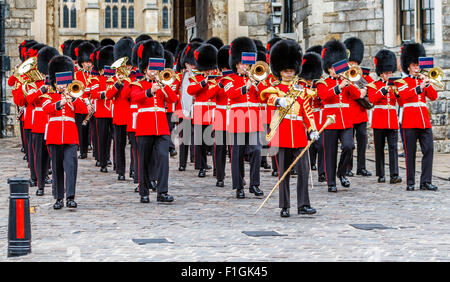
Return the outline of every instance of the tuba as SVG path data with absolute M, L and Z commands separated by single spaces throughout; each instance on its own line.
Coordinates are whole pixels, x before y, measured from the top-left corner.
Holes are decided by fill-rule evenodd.
M 116 69 L 116 77 L 118 78 L 118 75 L 121 75 L 125 78 L 121 79 L 127 81 L 131 84 L 131 80 L 129 78 L 131 71 L 126 64 L 128 60 L 128 58 L 126 57 L 122 57 L 114 62 L 111 66 L 111 69 Z M 122 81 L 118 79 L 119 82 L 121 82 Z
M 36 57 L 32 57 L 24 61 L 18 68 L 16 77 L 20 80 L 18 81 L 23 81 L 26 83 L 32 83 L 40 80 L 44 80 L 45 78 L 37 69 L 37 59 Z M 19 77 L 23 76 L 27 77 L 24 79 L 20 78 Z
M 424 69 L 422 69 L 420 73 L 421 73 L 425 75 L 430 79 L 430 83 L 439 90 L 444 90 L 445 88 L 445 86 L 443 82 L 442 83 L 443 77 L 443 70 L 439 67 L 435 67 L 428 70 Z

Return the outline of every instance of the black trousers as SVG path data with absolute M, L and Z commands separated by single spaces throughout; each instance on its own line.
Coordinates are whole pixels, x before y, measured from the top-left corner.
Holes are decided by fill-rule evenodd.
M 23 148 L 26 155 L 28 154 L 28 149 L 26 145 L 25 135 L 24 130 L 24 122 L 19 120 L 20 130 L 21 138 L 22 148 Z
M 260 186 L 260 176 L 261 154 L 262 146 L 259 139 L 259 132 L 252 132 L 250 133 L 230 133 L 231 137 L 232 144 L 232 149 L 231 153 L 232 163 L 231 167 L 232 169 L 232 185 L 233 189 L 240 189 L 244 187 L 243 183 L 244 175 L 244 157 L 245 153 L 248 156 L 250 164 L 250 186 Z
M 157 193 L 163 193 L 168 192 L 169 159 L 168 149 L 170 136 L 166 135 L 158 136 L 152 135 L 150 136 L 137 136 L 138 154 L 138 170 L 139 192 L 141 196 L 146 196 L 149 194 L 150 182 L 152 175 L 157 175 Z M 156 165 L 151 164 L 152 159 L 156 160 Z
M 32 134 L 31 129 L 26 129 L 24 130 L 25 134 L 25 141 L 26 139 L 28 161 L 30 172 L 30 177 L 32 181 L 37 181 L 37 175 L 36 175 L 34 154 L 32 144 L 33 144 L 32 139 Z
M 50 155 L 52 162 L 52 189 L 53 195 L 55 199 L 64 199 L 64 192 L 67 198 L 75 197 L 76 184 L 78 163 L 77 154 L 78 145 L 74 144 L 70 144 L 56 145 L 51 144 L 47 146 L 49 147 Z
M 119 175 L 125 175 L 126 160 L 125 159 L 125 152 L 127 132 L 126 131 L 127 125 L 114 125 L 114 139 L 115 153 L 116 173 Z
M 192 120 L 180 119 L 179 124 L 179 136 L 180 140 L 179 147 L 179 166 L 184 166 L 185 168 L 187 164 L 187 160 L 190 151 L 190 153 L 191 163 L 194 159 L 194 128 L 191 121 Z
M 92 149 L 93 156 L 96 161 L 98 161 L 100 160 L 99 156 L 98 143 L 98 136 L 97 121 L 95 117 L 93 116 L 92 116 L 89 122 L 90 132 L 91 142 L 93 150 Z
M 225 172 L 226 162 L 228 141 L 229 135 L 227 131 L 215 131 L 215 135 L 214 156 L 214 160 L 216 171 L 216 177 L 218 181 L 223 181 L 225 177 Z
M 350 160 L 353 144 L 352 131 L 352 127 L 347 129 L 325 129 L 323 138 L 325 169 L 327 180 L 328 186 L 332 186 L 336 185 L 336 172 L 338 177 L 345 176 L 348 163 Z M 338 166 L 337 165 L 338 139 L 341 143 L 341 157 Z
M 194 125 L 194 144 L 195 152 L 194 150 L 195 169 L 199 170 L 207 168 L 207 155 L 209 143 L 212 139 L 212 135 L 207 133 L 211 131 L 212 126 L 208 125 Z
M 112 118 L 96 118 L 97 129 L 98 155 L 101 168 L 102 167 L 106 167 L 108 161 L 110 157 L 111 143 L 111 138 Z
M 404 128 L 405 148 L 405 153 L 407 169 L 407 185 L 415 185 L 415 171 L 416 159 L 417 141 L 419 141 L 420 146 L 422 153 L 421 170 L 420 185 L 432 182 L 432 170 L 434 149 L 433 146 L 433 134 L 431 128 L 424 129 L 408 128 Z
M 48 173 L 49 155 L 45 140 L 44 139 L 44 133 L 32 133 L 32 145 L 34 157 L 35 171 L 37 179 L 38 189 L 44 189 L 45 185 L 45 178 L 47 177 Z
M 320 175 L 325 174 L 324 157 L 323 146 L 323 142 L 320 140 L 323 139 L 323 131 L 320 135 L 320 139 L 312 144 L 309 149 L 310 165 L 315 165 L 317 160 L 318 175 L 319 174 Z
M 297 182 L 297 206 L 300 207 L 305 205 L 309 206 L 310 204 L 308 186 L 309 174 L 309 170 L 308 155 L 305 153 L 300 159 L 295 166 L 298 175 Z M 304 148 L 279 148 L 278 158 L 279 170 L 279 179 L 284 174 L 289 167 L 297 157 Z M 290 173 L 288 173 L 285 178 L 280 184 L 279 189 L 279 208 L 290 208 L 290 190 L 289 185 L 290 177 Z
M 368 139 L 367 136 L 367 122 L 362 122 L 364 123 L 354 124 L 353 127 L 353 137 L 356 137 L 357 160 L 357 171 L 361 170 L 362 169 L 366 169 L 366 152 Z M 351 153 L 350 160 L 348 165 L 348 169 L 350 172 L 353 168 L 353 151 L 355 148 L 355 146 L 353 146 L 352 155 Z
M 87 114 L 82 114 L 76 113 L 75 116 L 75 120 L 77 127 L 78 131 L 79 143 L 79 147 L 80 153 L 81 155 L 86 154 L 87 154 L 89 141 L 88 139 L 89 135 L 89 123 L 83 127 L 82 123 L 85 118 L 86 118 Z
M 166 113 L 169 129 L 170 132 L 172 137 L 172 132 L 175 126 L 175 122 L 172 120 L 173 116 L 173 113 Z M 172 138 L 170 138 L 169 145 L 169 150 L 174 150 L 175 148 L 175 146 L 173 142 Z
M 128 132 L 129 141 L 130 145 L 130 171 L 133 171 L 134 173 L 134 183 L 137 184 L 138 182 L 138 167 L 137 148 L 137 140 L 135 134 L 135 132 Z
M 399 172 L 398 163 L 398 130 L 392 129 L 373 129 L 374 142 L 375 148 L 376 172 L 376 176 L 381 177 L 385 177 L 385 155 L 384 151 L 386 139 L 388 144 L 389 160 L 389 165 L 390 177 L 398 176 Z

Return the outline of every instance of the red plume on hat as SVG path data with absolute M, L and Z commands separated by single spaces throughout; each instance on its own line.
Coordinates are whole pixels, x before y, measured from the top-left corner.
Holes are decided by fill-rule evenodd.
M 138 56 L 138 57 L 142 59 L 143 54 L 144 46 L 142 43 L 139 47 L 137 52 Z
M 77 46 L 74 51 L 76 56 L 77 58 L 79 53 L 79 49 Z

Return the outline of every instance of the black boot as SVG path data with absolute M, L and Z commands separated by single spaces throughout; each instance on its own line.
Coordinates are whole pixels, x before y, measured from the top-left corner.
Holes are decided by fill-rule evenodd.
M 44 194 L 44 189 L 43 188 L 39 188 L 38 190 L 37 188 L 36 195 L 37 196 L 43 196 Z
M 290 217 L 290 215 L 289 208 L 282 208 L 280 212 L 280 216 L 283 217 Z
M 344 187 L 350 187 L 350 181 L 344 176 L 339 177 L 340 179 L 341 185 Z
M 66 206 L 69 208 L 77 208 L 77 204 L 74 200 L 73 198 L 67 198 L 66 202 Z
M 365 176 L 365 177 L 373 175 L 371 173 L 364 168 L 364 169 L 357 170 L 357 175 Z
M 64 206 L 63 199 L 57 199 L 57 200 L 53 206 L 53 207 L 55 210 L 60 209 Z
M 258 186 L 254 185 L 253 185 L 249 188 L 249 192 L 254 194 L 256 196 L 262 196 L 264 195 L 263 191 L 260 190 Z
M 156 181 L 152 180 L 150 182 L 150 187 L 153 192 L 156 192 L 156 188 L 157 186 Z
M 236 198 L 240 199 L 244 199 L 245 197 L 245 193 L 243 188 L 239 189 L 237 189 L 236 194 Z
M 425 183 L 421 185 L 420 186 L 420 190 L 422 190 L 437 191 L 438 189 L 438 187 L 430 183 Z
M 304 205 L 306 206 L 300 206 L 302 207 L 298 208 L 298 214 L 314 214 L 316 213 L 316 209 L 315 209 L 310 206 Z
M 396 175 L 396 176 L 391 177 L 390 179 L 390 183 L 393 184 L 400 183 L 402 182 L 402 178 Z
M 166 193 L 158 193 L 157 198 L 157 202 L 172 202 L 174 200 L 173 196 L 170 195 Z
M 325 182 L 326 180 L 326 175 L 324 174 L 320 174 L 318 178 L 318 182 Z

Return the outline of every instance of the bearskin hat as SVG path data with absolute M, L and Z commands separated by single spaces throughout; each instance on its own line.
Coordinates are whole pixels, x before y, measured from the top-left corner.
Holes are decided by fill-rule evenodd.
M 92 70 L 97 72 L 99 71 L 98 64 L 98 54 L 99 52 L 103 47 L 100 46 L 98 47 L 91 53 L 90 57 L 93 63 L 93 65 Z
M 295 70 L 295 74 L 299 74 L 301 70 L 302 57 L 303 55 L 301 47 L 298 43 L 293 40 L 281 40 L 274 45 L 271 49 L 270 56 L 270 67 L 273 74 L 278 78 L 282 78 L 280 73 L 282 70 L 291 69 Z
M 113 46 L 115 45 L 115 41 L 113 39 L 109 38 L 104 38 L 106 39 L 102 39 L 100 42 L 100 46 L 104 47 L 105 46 L 111 45 Z
M 138 56 L 137 52 L 139 47 L 144 41 L 138 41 L 134 46 L 132 50 L 131 59 L 131 63 L 134 67 L 138 67 Z
M 164 58 L 164 49 L 162 45 L 158 42 L 154 40 L 147 40 L 142 42 L 137 51 L 139 69 L 141 73 L 145 73 L 146 68 L 147 69 L 150 57 L 151 58 Z
M 139 35 L 135 40 L 136 45 L 139 42 L 148 40 L 152 39 L 152 37 L 146 34 L 143 34 Z
M 205 41 L 201 38 L 197 37 L 192 39 L 188 42 L 191 43 L 195 42 L 202 43 Z
M 100 42 L 97 40 L 89 40 L 88 42 L 92 44 L 92 46 L 93 44 L 95 48 L 98 48 L 100 46 Z
M 218 51 L 216 47 L 214 45 L 206 43 L 204 43 L 194 51 L 194 55 L 196 62 L 196 69 L 200 71 L 212 70 L 217 68 L 217 55 Z
M 95 46 L 89 42 L 86 42 L 88 41 L 82 43 L 76 48 L 75 49 L 75 53 L 77 57 L 77 62 L 80 67 L 82 67 L 81 64 L 81 63 L 91 61 L 91 53 L 95 50 Z
M 70 53 L 69 53 L 72 60 L 77 61 L 77 56 L 75 50 L 76 48 L 84 42 L 84 40 L 79 39 L 72 41 L 72 43 L 70 45 Z
M 113 52 L 113 56 L 114 60 L 117 60 L 123 57 L 127 57 L 128 58 L 127 65 L 131 65 L 132 50 L 134 45 L 134 40 L 130 37 L 123 37 L 114 45 Z
M 397 61 L 395 53 L 391 51 L 386 49 L 381 49 L 383 50 L 378 51 L 374 58 L 375 70 L 378 76 L 379 76 L 384 72 L 388 72 L 390 71 L 395 72 L 397 69 Z
M 224 44 L 221 38 L 217 37 L 212 37 L 208 39 L 206 43 L 212 44 L 212 45 L 216 47 L 217 50 L 219 50 Z
M 267 49 L 266 56 L 266 63 L 270 64 L 270 53 L 271 47 L 275 45 L 278 41 L 283 40 L 279 37 L 273 37 L 273 38 L 269 40 L 266 46 L 266 51 Z
M 266 46 L 265 48 L 261 40 L 255 39 L 253 39 L 254 42 L 256 46 L 258 51 L 266 52 L 267 51 Z
M 418 63 L 419 57 L 426 57 L 426 53 L 425 49 L 423 45 L 419 43 L 408 43 L 403 46 L 400 57 L 401 65 L 403 72 L 407 73 L 408 74 L 409 73 L 408 69 L 411 63 L 419 64 Z
M 174 54 L 175 58 L 176 66 L 176 70 L 177 72 L 181 72 L 182 68 L 183 67 L 180 62 L 181 62 L 181 57 L 183 53 L 184 48 L 187 46 L 187 43 L 183 42 L 178 44 Z
M 318 54 L 314 52 L 309 52 L 304 54 L 303 59 L 302 68 L 301 72 L 299 76 L 304 79 L 307 80 L 311 80 L 320 79 L 321 77 L 323 72 L 322 67 L 322 60 L 319 54 Z
M 169 68 L 172 69 L 174 64 L 174 56 L 172 52 L 168 50 L 165 49 L 164 51 L 165 67 L 165 68 Z
M 217 62 L 219 70 L 228 69 L 230 69 L 229 62 L 229 52 L 230 46 L 228 45 L 224 45 L 218 50 L 217 57 Z
M 63 44 L 60 45 L 61 49 L 63 55 L 71 57 L 70 56 L 70 47 L 72 43 L 75 40 L 70 39 L 65 41 L 64 40 Z
M 321 53 L 323 70 L 328 74 L 328 70 L 330 67 L 331 69 L 333 64 L 338 62 L 344 60 L 348 59 L 347 50 L 344 44 L 336 39 L 333 39 L 329 41 L 323 46 L 322 55 Z
M 323 45 L 314 45 L 316 46 L 312 46 L 308 48 L 305 52 L 306 53 L 313 52 L 319 54 L 319 56 L 321 55 L 323 47 L 321 46 Z
M 43 74 L 47 75 L 49 71 L 49 63 L 52 58 L 59 55 L 59 53 L 56 48 L 49 46 L 47 46 L 39 50 L 37 60 L 37 69 Z
M 174 38 L 170 38 L 172 39 L 168 40 L 164 46 L 164 49 L 169 51 L 173 54 L 175 54 L 176 49 L 179 43 L 180 42 L 176 39 Z
M 248 37 L 239 37 L 233 40 L 231 44 L 230 45 L 230 49 L 229 64 L 231 68 L 235 74 L 237 72 L 236 65 L 240 62 L 241 62 L 243 52 L 252 52 L 256 53 L 257 49 L 255 44 L 253 40 Z
M 103 70 L 105 66 L 111 66 L 114 61 L 114 55 L 113 57 L 114 47 L 110 45 L 109 45 L 101 48 L 97 55 L 97 60 L 98 70 Z
M 75 70 L 75 66 L 72 59 L 70 57 L 62 55 L 59 55 L 52 58 L 49 63 L 48 68 L 49 81 L 51 85 L 55 86 L 56 84 L 56 75 L 54 74 L 61 72 L 72 72 L 72 77 L 73 77 Z
M 40 43 L 39 43 L 32 45 L 28 50 L 27 54 L 28 54 L 26 58 L 34 57 L 38 55 L 39 50 L 40 50 L 46 46 L 48 46 L 47 45 Z
M 39 43 L 38 42 L 34 40 L 25 40 L 19 45 L 18 50 L 19 48 L 19 56 L 22 62 L 26 59 L 26 54 L 24 53 L 28 52 L 28 49 L 34 45 Z
M 350 52 L 348 60 L 353 61 L 358 63 L 358 66 L 362 61 L 364 57 L 364 45 L 361 39 L 354 37 L 353 37 L 346 39 L 344 42 L 344 44 L 349 51 Z
M 201 46 L 202 43 L 198 42 L 192 42 L 188 44 L 187 44 L 182 53 L 180 59 L 181 66 L 180 66 L 182 69 L 185 68 L 185 63 L 196 66 L 196 60 L 194 55 L 194 51 Z

